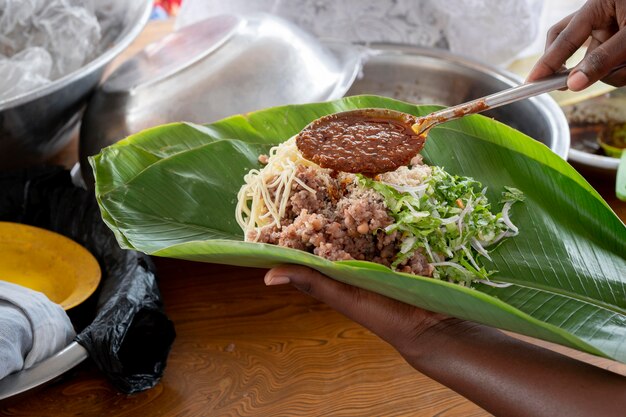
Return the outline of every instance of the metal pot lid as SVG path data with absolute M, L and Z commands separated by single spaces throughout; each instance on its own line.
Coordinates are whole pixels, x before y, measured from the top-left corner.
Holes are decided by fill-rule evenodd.
M 146 88 L 193 65 L 209 55 L 226 42 L 239 30 L 244 23 L 242 18 L 228 15 L 213 19 L 209 22 L 201 22 L 180 31 L 172 33 L 160 40 L 149 45 L 132 58 L 121 65 L 106 81 L 102 86 L 102 90 L 107 93 L 120 93 L 129 92 L 138 88 Z
M 259 13 L 246 16 L 223 15 L 212 17 L 172 33 L 160 40 L 149 45 L 113 72 L 101 87 L 100 94 L 150 94 L 150 89 L 170 82 L 179 89 L 169 91 L 168 95 L 179 97 L 186 86 L 191 86 L 195 95 L 210 96 L 216 94 L 216 90 L 227 88 L 234 100 L 222 102 L 222 106 L 235 107 L 227 115 L 265 108 L 269 106 L 327 100 L 341 97 L 350 86 L 358 73 L 360 66 L 360 55 L 357 50 L 345 44 L 322 45 L 318 40 L 291 23 L 274 16 Z M 222 117 L 206 111 L 202 120 L 189 120 L 196 122 L 210 122 Z M 250 87 L 244 94 L 233 94 L 232 89 L 240 89 Z M 136 100 L 134 105 L 146 104 Z M 214 89 L 203 89 L 204 85 Z
M 342 97 L 353 83 L 361 68 L 362 51 L 348 43 L 335 43 L 326 45 L 288 21 L 266 14 L 259 13 L 242 16 L 215 16 L 179 30 L 148 46 L 112 73 L 96 92 L 90 101 L 83 118 L 80 136 L 80 160 L 86 184 L 92 184 L 92 175 L 88 168 L 87 157 L 131 134 L 157 125 L 180 121 L 208 123 L 230 116 L 279 105 L 326 101 Z

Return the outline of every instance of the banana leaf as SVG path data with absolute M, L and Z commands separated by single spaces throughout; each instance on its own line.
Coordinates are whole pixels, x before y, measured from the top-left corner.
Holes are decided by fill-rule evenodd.
M 510 284 L 507 288 L 496 288 L 482 284 L 466 287 L 438 280 L 394 272 L 384 266 L 362 261 L 331 262 L 306 252 L 264 244 L 244 242 L 242 232 L 235 220 L 236 195 L 248 170 L 259 167 L 258 155 L 296 134 L 311 121 L 329 113 L 363 107 L 391 108 L 420 116 L 435 110 L 435 106 L 418 106 L 377 96 L 357 96 L 326 103 L 286 106 L 231 117 L 208 125 L 176 123 L 153 128 L 134 135 L 106 149 L 91 159 L 96 182 L 96 193 L 104 220 L 114 232 L 121 246 L 158 256 L 253 267 L 271 267 L 285 262 L 306 265 L 343 282 L 371 290 L 420 307 L 554 342 L 626 363 L 626 227 L 601 197 L 572 167 L 542 144 L 505 125 L 479 115 L 471 116 L 432 129 L 423 152 L 427 164 L 443 166 L 450 173 L 474 177 L 488 187 L 488 198 L 496 203 L 504 186 L 513 186 L 525 192 L 526 200 L 513 206 L 511 216 L 520 229 L 519 235 L 504 242 L 491 253 L 492 261 L 483 261 L 488 270 L 498 270 L 491 279 Z

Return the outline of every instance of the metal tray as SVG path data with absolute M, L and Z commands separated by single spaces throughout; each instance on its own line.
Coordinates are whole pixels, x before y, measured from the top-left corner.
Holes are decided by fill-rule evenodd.
M 88 356 L 86 349 L 77 343 L 73 342 L 56 354 L 39 363 L 31 368 L 7 376 L 0 380 L 0 401 L 12 397 L 49 382 L 55 379 L 84 361 Z

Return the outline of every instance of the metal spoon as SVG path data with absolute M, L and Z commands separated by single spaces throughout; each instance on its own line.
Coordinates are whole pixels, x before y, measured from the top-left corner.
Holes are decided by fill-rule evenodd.
M 537 81 L 527 83 L 458 105 L 440 110 L 419 118 L 412 128 L 415 133 L 419 135 L 425 135 L 429 130 L 435 126 L 448 121 L 457 119 L 470 114 L 478 113 L 541 94 L 567 87 L 567 80 L 570 70 L 569 70 L 552 75 Z
M 495 108 L 521 100 L 552 91 L 567 88 L 567 79 L 572 69 L 567 69 L 557 73 L 546 77 L 536 81 L 527 83 L 465 103 L 437 111 L 418 119 L 417 123 L 412 128 L 418 134 L 423 134 L 436 125 L 468 115 L 482 112 L 486 110 Z M 609 74 L 610 75 L 626 67 L 626 62 L 613 68 Z
M 346 111 L 328 115 L 314 121 L 303 129 L 296 137 L 297 147 L 305 158 L 323 167 L 339 171 L 373 175 L 394 170 L 400 166 L 407 165 L 414 156 L 419 153 L 424 145 L 428 131 L 433 127 L 444 122 L 507 104 L 543 93 L 566 87 L 568 71 L 553 75 L 538 81 L 528 83 L 459 105 L 441 110 L 420 118 L 394 110 L 371 108 Z

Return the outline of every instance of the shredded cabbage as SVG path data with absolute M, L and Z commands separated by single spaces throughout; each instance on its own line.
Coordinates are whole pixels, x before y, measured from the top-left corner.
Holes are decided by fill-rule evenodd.
M 357 174 L 360 185 L 373 189 L 383 196 L 386 205 L 395 222 L 384 230 L 388 233 L 396 231 L 402 234 L 403 241 L 401 249 L 391 267 L 394 268 L 419 250 L 426 254 L 430 263 L 435 267 L 433 277 L 468 284 L 474 281 L 499 286 L 504 284 L 492 283 L 488 278 L 496 271 L 487 271 L 479 262 L 480 256 L 490 259 L 486 248 L 496 244 L 504 238 L 518 234 L 518 229 L 510 220 L 509 211 L 512 204 L 525 198 L 520 190 L 506 186 L 501 203 L 504 204 L 501 212 L 495 213 L 491 212 L 491 205 L 486 196 L 486 189 L 477 181 L 471 178 L 449 174 L 440 167 L 433 166 L 431 175 L 425 178 L 420 187 L 403 187 L 385 183 Z

